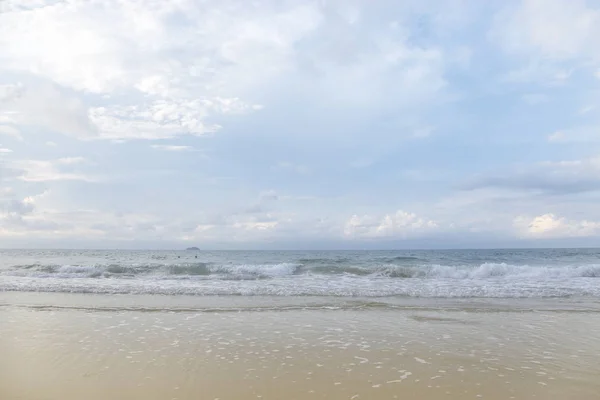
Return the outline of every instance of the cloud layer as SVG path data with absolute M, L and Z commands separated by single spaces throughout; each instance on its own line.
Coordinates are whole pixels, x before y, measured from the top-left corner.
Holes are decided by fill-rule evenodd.
M 454 1 L 343 1 L 140 0 L 6 0 L 0 3 L 0 235 L 6 246 L 37 245 L 67 247 L 77 242 L 82 246 L 165 247 L 203 242 L 204 247 L 331 247 L 456 245 L 544 245 L 546 240 L 583 245 L 600 235 L 600 41 L 600 5 L 590 0 L 530 0 L 484 3 Z

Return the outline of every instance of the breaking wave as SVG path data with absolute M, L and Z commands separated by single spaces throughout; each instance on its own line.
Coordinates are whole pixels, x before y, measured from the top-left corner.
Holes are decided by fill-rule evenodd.
M 298 263 L 256 264 L 215 264 L 199 262 L 167 265 L 162 264 L 124 265 L 117 264 L 99 265 L 45 265 L 41 264 L 17 265 L 0 272 L 3 276 L 74 278 L 81 277 L 98 278 L 146 277 L 161 278 L 175 278 L 200 276 L 220 278 L 226 277 L 273 278 L 304 274 L 317 275 L 341 275 L 374 276 L 393 278 L 442 279 L 458 280 L 528 278 L 550 279 L 561 278 L 600 278 L 600 264 L 577 266 L 542 266 L 512 265 L 504 263 L 486 263 L 476 266 L 461 266 L 427 265 L 408 266 L 391 264 L 362 265 L 309 265 Z
M 447 298 L 478 297 L 509 298 L 587 296 L 600 297 L 600 263 L 577 265 L 518 265 L 488 262 L 475 265 L 453 265 L 427 264 L 421 260 L 404 257 L 396 260 L 378 258 L 365 262 L 354 262 L 350 259 L 303 259 L 296 262 L 264 263 L 233 263 L 199 262 L 159 263 L 152 260 L 148 263 L 110 263 L 89 265 L 40 263 L 10 265 L 0 269 L 0 291 L 18 291 L 178 295 L 219 296 L 325 296 L 380 297 L 393 296 Z

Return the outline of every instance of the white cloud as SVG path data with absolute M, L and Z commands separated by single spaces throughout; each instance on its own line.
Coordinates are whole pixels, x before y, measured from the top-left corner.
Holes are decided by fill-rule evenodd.
M 193 150 L 193 147 L 189 146 L 179 145 L 151 145 L 151 147 L 155 149 L 160 150 L 175 152 L 189 151 Z
M 296 164 L 289 162 L 281 162 L 277 164 L 277 168 L 281 170 L 285 170 L 292 171 L 298 174 L 303 175 L 309 174 L 312 170 L 310 168 L 304 165 L 300 164 Z
M 535 82 L 546 85 L 555 86 L 564 85 L 571 75 L 573 71 L 547 62 L 531 61 L 524 66 L 510 71 L 505 75 L 504 79 L 509 82 L 523 83 L 524 82 Z
M 565 132 L 561 131 L 558 131 L 548 136 L 548 141 L 553 142 L 557 142 L 562 141 L 564 140 L 566 136 Z
M 577 175 L 590 173 L 594 174 L 600 171 L 600 156 L 579 160 L 557 161 L 548 161 L 539 163 L 539 165 L 545 168 L 549 168 L 555 170 L 553 171 L 560 170 L 565 171 L 565 173 L 573 174 Z
M 522 100 L 526 103 L 530 105 L 537 105 L 545 103 L 549 101 L 549 97 L 547 95 L 538 93 L 530 93 L 522 96 Z
M 199 136 L 216 132 L 221 126 L 214 124 L 208 124 L 204 121 L 208 116 L 215 113 L 226 114 L 238 114 L 260 109 L 260 106 L 250 106 L 236 99 L 213 98 L 209 99 L 179 100 L 158 100 L 148 104 L 125 106 L 97 107 L 90 110 L 90 118 L 97 127 L 99 133 L 98 138 L 115 140 L 146 139 L 152 140 L 161 139 L 166 139 L 181 135 L 190 135 Z
M 160 219 L 153 216 L 141 213 L 118 214 L 99 210 L 78 210 L 62 211 L 51 209 L 35 207 L 30 207 L 18 218 L 5 217 L 0 231 L 0 235 L 8 238 L 25 237 L 41 239 L 64 239 L 75 240 L 79 239 L 106 240 L 120 240 L 124 241 L 139 239 L 159 239 L 165 232 L 174 235 L 174 230 L 169 231 L 170 226 Z
M 315 4 L 290 5 L 280 8 L 260 7 L 242 2 L 229 2 L 225 5 L 214 1 L 203 3 L 185 0 L 166 3 L 159 0 L 128 2 L 110 0 L 101 5 L 83 1 L 67 2 L 41 1 L 30 7 L 9 7 L 0 16 L 0 69 L 43 77 L 61 87 L 72 89 L 80 99 L 83 93 L 102 94 L 105 105 L 90 108 L 90 117 L 95 124 L 88 124 L 87 108 L 80 110 L 75 98 L 59 99 L 56 93 L 21 100 L 14 107 L 20 116 L 16 124 L 44 124 L 50 129 L 84 138 L 89 136 L 112 139 L 156 139 L 185 134 L 199 135 L 212 132 L 219 126 L 203 121 L 210 113 L 227 114 L 259 110 L 261 105 L 247 103 L 236 96 L 284 71 L 294 59 L 294 44 L 317 27 L 321 16 Z M 136 95 L 146 95 L 145 104 L 124 105 L 114 102 L 122 95 L 135 99 Z M 54 110 L 44 110 L 39 104 L 49 104 Z M 72 118 L 71 126 L 66 125 L 67 114 Z
M 600 8 L 591 1 L 581 0 L 526 0 L 517 2 L 508 2 L 504 10 L 497 14 L 490 34 L 491 38 L 502 46 L 508 53 L 520 56 L 528 60 L 526 67 L 515 70 L 508 74 L 508 79 L 514 81 L 536 81 L 541 83 L 560 84 L 568 81 L 575 69 L 592 67 L 600 64 L 600 46 L 597 39 L 600 35 Z
M 555 132 L 548 136 L 548 141 L 555 143 L 566 143 L 570 142 L 591 143 L 600 142 L 600 126 L 590 126 L 567 130 L 565 130 Z
M 376 217 L 368 215 L 360 216 L 354 215 L 346 222 L 343 233 L 346 237 L 355 239 L 374 238 L 382 238 L 386 237 L 393 238 L 402 238 L 418 236 L 428 232 L 436 231 L 439 227 L 437 222 L 419 217 L 415 214 L 399 210 L 394 214 L 388 214 L 382 217 Z
M 12 126 L 8 125 L 0 125 L 0 135 L 4 135 L 15 138 L 15 139 L 22 140 L 22 137 L 20 131 L 16 128 Z M 0 123 L 2 123 L 2 118 L 0 115 Z
M 314 2 L 264 3 L 179 0 L 175 2 L 152 0 L 129 2 L 109 0 L 100 4 L 84 1 L 62 2 L 40 0 L 25 7 L 9 7 L 0 16 L 0 69 L 23 77 L 27 94 L 40 92 L 30 80 L 53 82 L 52 90 L 36 99 L 31 95 L 13 105 L 19 116 L 14 123 L 43 125 L 52 130 L 81 138 L 98 138 L 116 140 L 171 138 L 180 135 L 201 135 L 214 132 L 220 127 L 210 119 L 216 115 L 255 111 L 264 107 L 250 100 L 278 90 L 285 90 L 290 96 L 307 97 L 328 107 L 358 107 L 377 111 L 384 107 L 395 110 L 437 100 L 440 90 L 446 86 L 444 75 L 446 60 L 443 49 L 432 44 L 413 44 L 407 33 L 412 10 L 407 6 L 401 8 L 400 22 L 386 29 L 387 15 L 382 15 L 381 25 L 362 20 L 363 7 Z M 451 21 L 424 7 L 419 13 L 433 13 L 439 26 Z M 39 104 L 51 104 L 51 110 L 44 110 Z
M 600 47 L 597 40 L 600 35 L 600 8 L 593 8 L 593 3 L 585 0 L 524 0 L 508 7 L 505 11 L 498 16 L 492 35 L 497 38 L 507 50 L 529 55 L 532 50 L 541 56 L 557 60 L 580 59 L 589 59 L 600 62 Z
M 207 127 L 203 120 L 208 113 L 208 107 L 200 101 L 193 101 L 176 103 L 164 101 L 159 101 L 147 106 L 130 106 L 126 107 L 114 106 L 109 108 L 100 107 L 90 110 L 91 120 L 98 126 L 100 138 L 109 139 L 165 139 L 184 134 L 199 135 L 215 132 L 219 127 L 215 125 Z
M 246 230 L 249 231 L 262 231 L 274 229 L 278 225 L 278 221 L 259 222 L 251 221 L 246 221 L 242 222 L 237 222 L 233 224 L 233 228 Z
M 78 97 L 66 94 L 53 85 L 46 85 L 26 86 L 19 84 L 0 86 L 0 115 L 16 125 L 32 125 L 77 137 L 88 137 L 94 135 L 96 129 L 88 117 L 88 109 Z
M 90 182 L 95 180 L 94 178 L 85 174 L 77 172 L 65 171 L 65 167 L 70 167 L 85 162 L 85 159 L 81 157 L 69 157 L 52 160 L 23 160 L 12 162 L 12 167 L 22 172 L 18 179 L 27 182 L 69 181 L 85 181 Z
M 426 126 L 428 127 L 422 127 L 415 130 L 412 135 L 415 138 L 426 138 L 430 136 L 435 130 L 435 128 L 431 126 Z
M 12 150 L 7 148 L 0 147 L 0 154 L 12 153 Z
M 549 213 L 530 218 L 532 217 L 518 216 L 514 221 L 514 225 L 519 235 L 524 237 L 543 238 L 556 238 L 579 237 L 586 237 L 600 235 L 600 222 L 584 220 L 572 220 Z

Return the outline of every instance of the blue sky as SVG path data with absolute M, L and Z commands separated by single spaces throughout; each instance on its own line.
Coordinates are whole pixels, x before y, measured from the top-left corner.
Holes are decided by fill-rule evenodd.
M 4 247 L 82 247 L 165 248 L 196 245 L 207 248 L 353 248 L 591 246 L 600 238 L 600 38 L 600 3 L 590 0 L 460 1 L 387 1 L 95 0 L 4 0 L 0 7 L 0 246 Z

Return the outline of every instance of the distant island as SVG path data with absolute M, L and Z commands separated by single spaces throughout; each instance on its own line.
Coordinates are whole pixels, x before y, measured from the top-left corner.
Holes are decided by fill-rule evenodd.
M 197 247 L 190 247 L 185 249 L 188 251 L 197 251 L 201 250 Z

